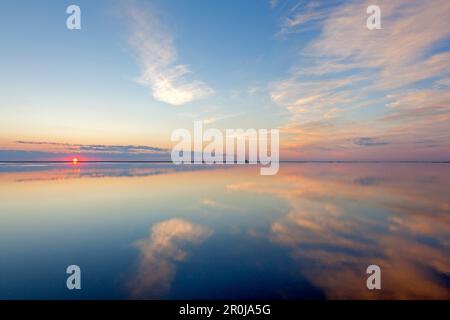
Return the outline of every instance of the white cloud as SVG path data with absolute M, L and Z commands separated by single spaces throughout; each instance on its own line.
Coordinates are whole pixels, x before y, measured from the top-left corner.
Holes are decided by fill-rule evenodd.
M 146 11 L 132 2 L 127 9 L 128 16 L 131 26 L 132 33 L 130 37 L 130 42 L 136 53 L 143 71 L 138 80 L 139 83 L 149 88 L 154 99 L 176 106 L 182 105 L 208 96 L 214 92 L 208 85 L 199 80 L 193 80 L 188 77 L 190 70 L 187 64 L 177 64 L 177 53 L 172 36 L 167 30 L 163 24 L 159 22 L 158 16 L 146 7 Z
M 212 234 L 212 230 L 201 225 L 194 224 L 184 219 L 176 218 L 164 221 L 155 224 L 151 229 L 148 238 L 142 239 L 136 244 L 140 251 L 140 258 L 136 274 L 129 284 L 132 290 L 133 298 L 158 298 L 167 293 L 169 289 L 176 272 L 176 263 L 187 259 L 189 252 L 186 248 L 190 245 L 200 244 Z

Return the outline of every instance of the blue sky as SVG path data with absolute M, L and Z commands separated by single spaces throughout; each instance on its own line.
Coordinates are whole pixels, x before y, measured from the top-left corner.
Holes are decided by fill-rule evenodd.
M 435 1 L 431 4 L 415 1 L 276 1 L 135 1 L 2 1 L 1 8 L 4 15 L 0 22 L 1 51 L 0 60 L 0 156 L 9 159 L 19 151 L 71 153 L 74 145 L 132 145 L 171 148 L 170 133 L 177 128 L 192 128 L 194 120 L 203 120 L 207 126 L 221 128 L 280 128 L 282 158 L 313 160 L 406 160 L 449 160 L 449 139 L 450 33 L 450 5 L 448 1 Z M 382 30 L 366 29 L 366 7 L 373 2 L 381 6 Z M 81 8 L 82 30 L 66 29 L 66 7 L 75 3 Z M 16 141 L 35 142 L 27 145 Z

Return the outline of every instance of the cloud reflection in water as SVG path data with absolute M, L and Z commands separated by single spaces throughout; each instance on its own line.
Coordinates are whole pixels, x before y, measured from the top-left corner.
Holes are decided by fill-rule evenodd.
M 355 181 L 366 181 L 367 168 L 357 166 L 328 166 L 286 167 L 276 179 L 267 183 L 251 182 L 227 185 L 227 190 L 237 192 L 247 192 L 274 196 L 287 201 L 289 212 L 273 220 L 268 236 L 272 242 L 289 248 L 292 257 L 298 264 L 299 273 L 306 277 L 315 285 L 323 290 L 328 298 L 335 299 L 358 298 L 367 299 L 417 299 L 450 298 L 450 293 L 444 279 L 450 279 L 450 209 L 449 188 L 444 181 L 450 181 L 450 176 L 437 168 L 398 166 L 385 168 L 381 166 L 370 167 L 371 180 L 378 183 L 355 183 Z M 365 286 L 365 270 L 369 264 L 378 264 L 382 271 L 382 291 L 369 291 Z M 423 183 L 424 170 L 433 176 L 433 183 Z
M 165 294 L 169 290 L 176 271 L 176 263 L 186 260 L 189 254 L 188 246 L 198 244 L 206 240 L 212 233 L 212 229 L 178 218 L 163 221 L 156 224 L 151 228 L 149 237 L 138 241 L 136 245 L 140 251 L 140 257 L 135 277 L 130 281 L 129 285 L 131 289 L 133 298 L 157 298 Z

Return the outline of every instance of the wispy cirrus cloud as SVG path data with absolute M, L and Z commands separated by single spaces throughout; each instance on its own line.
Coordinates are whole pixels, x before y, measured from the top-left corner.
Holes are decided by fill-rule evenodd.
M 446 90 L 450 72 L 450 52 L 445 44 L 450 37 L 450 1 L 438 0 L 431 5 L 422 1 L 393 0 L 389 1 L 353 1 L 336 5 L 298 4 L 282 19 L 282 31 L 287 35 L 299 29 L 310 29 L 312 24 L 318 31 L 309 43 L 303 45 L 298 60 L 285 78 L 274 82 L 269 86 L 272 100 L 290 112 L 289 121 L 283 126 L 287 143 L 283 146 L 288 149 L 336 157 L 353 157 L 355 151 L 361 150 L 367 159 L 372 148 L 357 148 L 374 144 L 354 137 L 371 137 L 377 142 L 388 138 L 389 143 L 382 146 L 390 155 L 401 153 L 418 158 L 429 158 L 429 154 L 415 144 L 416 139 L 431 139 L 441 146 L 441 157 L 450 156 L 450 146 L 448 142 L 450 123 L 450 98 Z M 368 30 L 366 26 L 366 8 L 373 4 L 380 5 L 382 17 L 382 30 Z
M 382 121 L 402 120 L 404 122 L 409 122 L 413 121 L 414 123 L 423 122 L 433 122 L 435 126 L 439 126 L 441 122 L 446 122 L 450 116 L 450 92 L 445 90 L 429 89 L 420 89 L 416 90 L 412 90 L 399 94 L 394 94 L 390 95 L 391 102 L 388 106 L 390 110 L 389 114 L 381 118 Z M 441 131 L 445 132 L 446 130 Z
M 282 36 L 292 33 L 301 32 L 309 30 L 312 28 L 317 27 L 317 24 L 322 22 L 330 14 L 331 10 L 330 4 L 333 4 L 334 1 L 329 1 L 325 3 L 316 1 L 307 2 L 303 2 L 299 1 L 293 6 L 289 8 L 288 12 L 281 22 L 281 28 L 277 35 Z
M 435 85 L 439 87 L 450 87 L 450 78 L 442 78 L 444 79 L 440 79 L 435 82 Z
M 179 64 L 177 61 L 177 52 L 172 35 L 161 22 L 159 16 L 154 13 L 152 9 L 134 1 L 129 3 L 126 9 L 127 18 L 131 26 L 131 33 L 129 41 L 135 51 L 142 69 L 142 73 L 138 80 L 139 83 L 149 88 L 154 99 L 176 106 L 180 106 L 193 101 L 204 98 L 210 95 L 214 92 L 207 84 L 202 81 L 189 78 L 191 72 L 189 66 L 185 64 Z
M 242 112 L 224 114 L 222 113 L 217 113 L 216 110 L 206 110 L 206 111 L 198 113 L 179 113 L 178 115 L 192 119 L 198 121 L 202 121 L 204 125 L 212 124 L 228 119 L 238 117 L 246 113 Z

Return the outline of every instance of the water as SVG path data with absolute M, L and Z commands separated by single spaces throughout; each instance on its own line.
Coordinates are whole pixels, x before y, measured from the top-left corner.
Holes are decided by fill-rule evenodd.
M 417 299 L 450 298 L 450 164 L 324 164 L 282 164 L 277 176 L 260 176 L 258 168 L 249 165 L 220 167 L 198 166 L 175 166 L 168 164 L 0 164 L 0 299 L 219 299 L 253 298 L 258 299 Z M 82 290 L 69 291 L 66 287 L 66 267 L 73 264 L 80 265 L 82 272 Z M 382 275 L 382 290 L 369 291 L 366 287 L 366 267 L 372 264 L 380 265 Z

